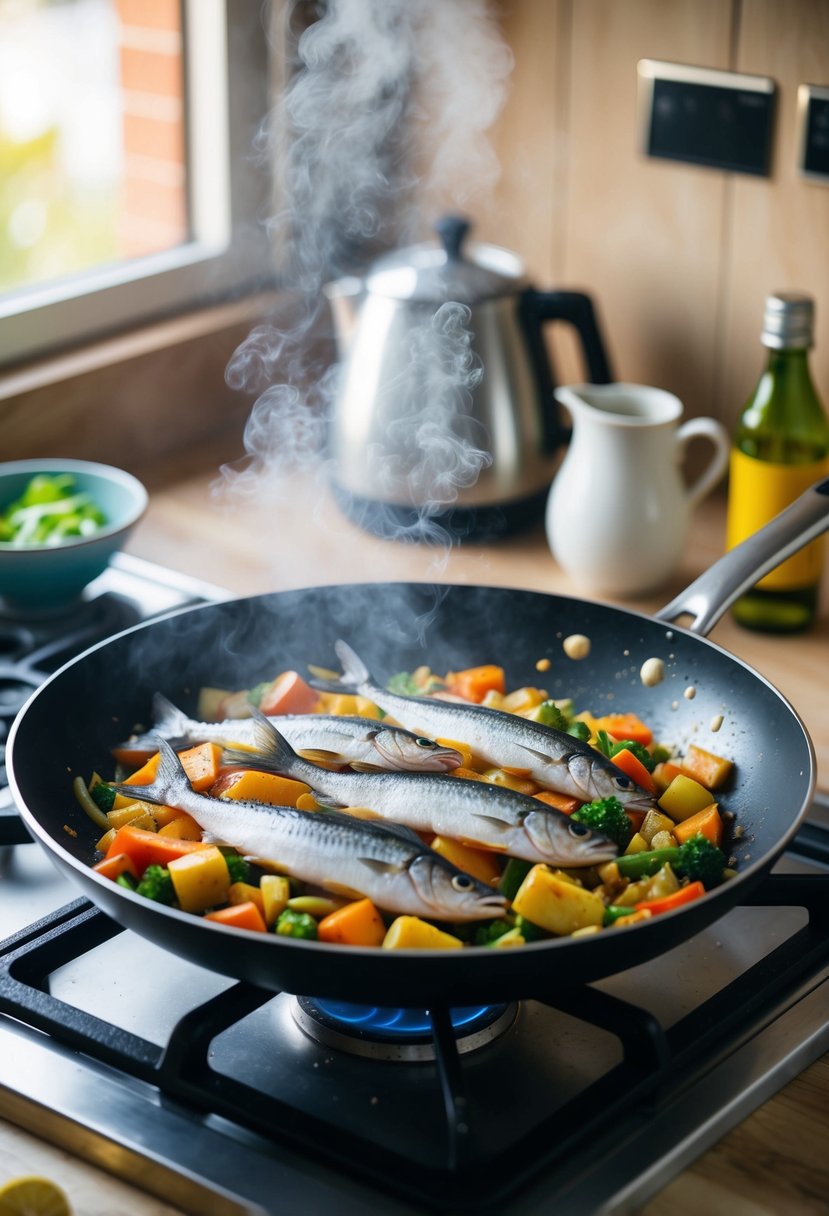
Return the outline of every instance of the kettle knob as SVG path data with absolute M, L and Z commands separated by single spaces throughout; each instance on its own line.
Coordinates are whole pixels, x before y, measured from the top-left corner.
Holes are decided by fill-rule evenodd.
M 462 245 L 471 227 L 470 221 L 464 217 L 456 215 L 447 215 L 440 218 L 435 224 L 435 230 L 442 245 L 449 261 L 460 261 Z

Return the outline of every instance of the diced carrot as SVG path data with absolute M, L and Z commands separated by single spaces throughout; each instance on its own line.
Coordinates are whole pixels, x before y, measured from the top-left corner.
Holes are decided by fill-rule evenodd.
M 178 756 L 194 790 L 202 792 L 208 789 L 217 779 L 222 757 L 222 748 L 214 743 L 203 743 L 180 752 Z M 129 777 L 128 785 L 150 785 L 155 779 L 159 762 L 159 754 L 156 753 L 136 772 Z
M 125 768 L 132 769 L 140 767 L 157 752 L 157 747 L 127 743 L 110 749 L 116 762 Z
M 264 690 L 259 703 L 259 708 L 262 713 L 269 716 L 284 714 L 307 714 L 313 712 L 318 702 L 318 693 L 308 685 L 296 671 L 286 671 L 279 676 Z
M 652 742 L 653 736 L 652 731 L 635 713 L 626 713 L 608 714 L 596 720 L 598 729 L 603 729 L 617 740 L 629 740 L 640 743 L 644 746 L 648 746 Z
M 571 814 L 581 806 L 581 802 L 578 799 L 549 790 L 543 790 L 533 795 L 534 798 L 566 814 Z
M 452 838 L 438 835 L 431 843 L 432 849 L 459 868 L 491 886 L 497 886 L 501 877 L 502 867 L 498 859 L 498 854 L 470 846 Z
M 503 668 L 489 664 L 450 673 L 446 676 L 446 684 L 449 692 L 475 703 L 481 703 L 489 691 L 505 694 L 505 674 Z
M 222 757 L 222 748 L 214 743 L 207 742 L 186 750 L 178 755 L 194 791 L 203 792 L 209 789 L 217 779 Z
M 255 801 L 277 806 L 296 806 L 298 800 L 301 796 L 310 792 L 310 786 L 303 782 L 276 774 L 249 769 L 222 775 L 210 789 L 211 796 L 240 801 Z
M 625 813 L 631 824 L 635 833 L 638 833 L 644 821 L 647 812 L 632 810 L 625 808 Z
M 451 748 L 459 752 L 462 758 L 461 763 L 464 768 L 468 769 L 472 767 L 473 759 L 473 754 L 471 748 L 465 743 L 437 736 L 436 741 L 440 746 Z
M 267 928 L 261 913 L 253 901 L 247 901 L 204 914 L 205 919 L 235 927 L 261 932 L 267 932 Z
M 625 748 L 612 756 L 612 762 L 643 789 L 653 796 L 657 794 L 656 786 L 651 775 L 642 763 L 629 749 Z
M 386 932 L 385 925 L 377 909 L 369 898 L 347 903 L 318 922 L 318 940 L 326 942 L 360 946 L 379 947 L 383 942 Z
M 138 873 L 133 861 L 127 853 L 120 853 L 107 858 L 92 867 L 99 874 L 114 881 L 120 874 L 127 872 L 137 879 Z
M 652 773 L 652 777 L 659 793 L 664 793 L 675 777 L 681 774 L 683 770 L 680 766 L 675 763 L 667 760 L 656 765 Z
M 722 844 L 723 830 L 723 824 L 716 802 L 677 824 L 672 830 L 677 841 L 680 845 L 697 834 L 701 834 L 718 847 Z
M 708 789 L 713 790 L 721 788 L 727 780 L 733 768 L 733 762 L 692 744 L 688 748 L 682 760 L 682 771 Z
M 655 915 L 663 912 L 667 912 L 691 902 L 706 894 L 703 882 L 695 881 L 669 895 L 658 898 L 639 902 L 634 905 L 635 911 L 648 910 Z
M 142 874 L 149 864 L 167 866 L 171 860 L 197 850 L 210 847 L 200 841 L 179 840 L 128 825 L 121 828 L 115 833 L 106 853 L 106 860 L 123 853 L 130 857 L 138 873 Z
M 195 819 L 185 812 L 179 812 L 177 816 L 172 818 L 165 824 L 159 828 L 159 835 L 168 838 L 193 841 L 200 841 L 202 837 L 202 829 Z
M 464 778 L 468 780 L 485 781 L 484 775 L 473 769 L 459 765 L 459 767 L 449 772 L 451 776 Z

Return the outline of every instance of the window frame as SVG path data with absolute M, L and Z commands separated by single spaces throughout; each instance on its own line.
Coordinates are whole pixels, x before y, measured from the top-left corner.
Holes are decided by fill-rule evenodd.
M 270 213 L 272 190 L 269 173 L 252 156 L 253 139 L 270 106 L 268 51 L 268 5 L 251 4 L 249 0 L 182 0 L 186 112 L 185 120 L 191 236 L 185 243 L 165 252 L 113 264 L 0 296 L 0 367 L 56 353 L 67 348 L 194 308 L 261 290 L 274 282 L 273 257 L 263 219 Z

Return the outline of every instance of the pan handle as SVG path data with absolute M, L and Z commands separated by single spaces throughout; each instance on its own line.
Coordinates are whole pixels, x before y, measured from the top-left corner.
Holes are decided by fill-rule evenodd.
M 659 620 L 672 623 L 684 614 L 693 618 L 688 628 L 697 635 L 706 636 L 733 602 L 772 569 L 829 528 L 829 478 L 815 484 L 761 529 L 723 556 L 654 616 Z

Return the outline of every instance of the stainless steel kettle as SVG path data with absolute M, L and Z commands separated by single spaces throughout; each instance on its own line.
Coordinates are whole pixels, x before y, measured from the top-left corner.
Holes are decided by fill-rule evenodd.
M 448 527 L 455 538 L 489 539 L 541 519 L 559 447 L 566 438 L 553 396 L 554 380 L 542 335 L 543 323 L 563 320 L 577 329 L 590 381 L 605 384 L 613 378 L 590 297 L 582 293 L 563 291 L 540 292 L 528 285 L 518 256 L 495 245 L 467 244 L 468 220 L 448 215 L 436 225 L 439 241 L 401 250 L 379 259 L 363 279 L 347 278 L 327 285 L 341 356 L 339 388 L 332 406 L 328 440 L 333 490 L 346 513 L 367 530 L 383 535 L 428 536 L 435 523 Z

